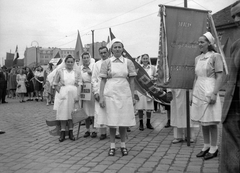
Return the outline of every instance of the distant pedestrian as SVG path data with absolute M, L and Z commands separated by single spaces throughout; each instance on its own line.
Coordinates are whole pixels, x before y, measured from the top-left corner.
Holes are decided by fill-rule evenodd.
M 24 97 L 25 97 L 25 93 L 27 93 L 26 84 L 25 84 L 27 80 L 26 78 L 26 74 L 25 74 L 23 69 L 19 69 L 19 73 L 16 78 L 17 84 L 17 86 L 16 93 L 19 94 L 20 98 L 20 103 L 21 103 L 25 102 Z
M 29 67 L 26 67 L 26 74 L 27 80 L 26 82 L 27 94 L 29 98 L 28 97 L 27 101 L 33 101 L 34 83 L 33 84 L 34 75 L 32 71 Z
M 4 66 L 1 68 L 0 75 L 0 103 L 9 103 L 5 101 L 7 92 L 7 85 L 8 73 L 6 72 L 7 68 L 8 67 Z
M 38 101 L 39 101 L 41 97 L 41 101 L 43 101 L 43 88 L 44 76 L 44 72 L 42 67 L 40 66 L 39 65 L 36 69 L 35 74 L 34 72 L 35 80 L 35 88 L 36 96 L 35 100 Z

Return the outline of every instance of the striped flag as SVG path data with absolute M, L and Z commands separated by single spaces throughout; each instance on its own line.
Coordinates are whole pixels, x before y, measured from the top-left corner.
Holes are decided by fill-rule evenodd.
M 17 64 L 17 59 L 19 58 L 18 47 L 19 46 L 16 46 L 15 55 L 14 56 L 13 63 L 14 65 Z

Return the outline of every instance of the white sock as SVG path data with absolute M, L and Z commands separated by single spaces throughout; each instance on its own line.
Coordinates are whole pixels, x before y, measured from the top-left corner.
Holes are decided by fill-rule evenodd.
M 210 146 L 210 148 L 209 153 L 213 153 L 211 154 L 215 153 L 218 148 L 218 146 Z
M 121 148 L 126 148 L 126 146 L 125 142 L 121 142 Z
M 205 151 L 210 148 L 210 144 L 204 144 L 204 146 L 202 150 L 203 151 Z
M 110 148 L 115 148 L 115 143 L 110 143 Z

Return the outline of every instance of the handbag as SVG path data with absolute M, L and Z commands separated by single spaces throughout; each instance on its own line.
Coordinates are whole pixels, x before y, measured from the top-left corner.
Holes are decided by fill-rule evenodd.
M 71 113 L 72 117 L 73 124 L 78 123 L 86 119 L 87 117 L 88 119 L 88 117 L 84 110 L 81 108 L 82 109 L 78 109 L 74 111 Z

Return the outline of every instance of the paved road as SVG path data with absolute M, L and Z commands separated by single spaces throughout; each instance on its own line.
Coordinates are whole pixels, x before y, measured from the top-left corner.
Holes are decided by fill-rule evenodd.
M 0 135 L 0 172 L 3 173 L 63 173 L 80 173 L 85 172 L 92 173 L 96 172 L 113 173 L 163 173 L 167 172 L 172 173 L 180 173 L 184 172 L 195 173 L 218 173 L 219 158 L 215 158 L 211 160 L 207 161 L 194 157 L 201 149 L 203 142 L 202 136 L 199 129 L 195 129 L 196 135 L 196 142 L 189 147 L 187 146 L 186 142 L 178 144 L 172 144 L 173 136 L 173 132 L 172 128 L 163 128 L 166 121 L 166 114 L 154 113 L 152 120 L 155 130 L 149 130 L 139 131 L 138 126 L 130 128 L 132 131 L 128 133 L 128 137 L 127 146 L 130 150 L 128 156 L 122 157 L 120 151 L 120 142 L 118 139 L 116 145 L 117 149 L 115 157 L 107 156 L 109 145 L 108 139 L 101 141 L 97 138 L 82 138 L 85 131 L 84 127 L 81 128 L 81 137 L 76 141 L 67 140 L 61 143 L 58 141 L 58 137 L 51 136 L 48 131 L 49 129 L 44 120 L 54 118 L 54 112 L 51 106 L 46 106 L 44 102 L 34 102 L 20 103 L 16 100 L 8 99 L 9 104 L 0 104 L 0 129 L 7 133 Z M 76 136 L 76 127 L 74 130 Z

